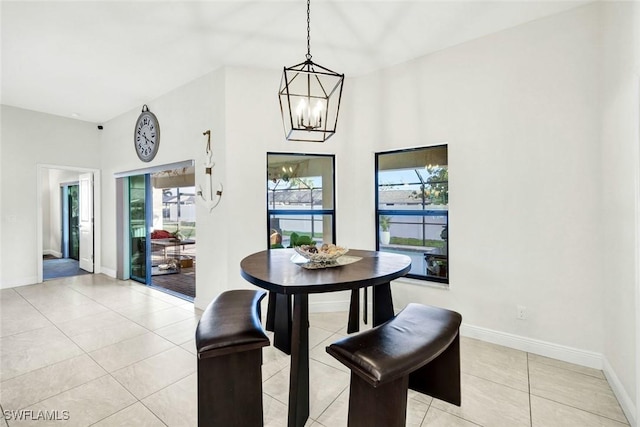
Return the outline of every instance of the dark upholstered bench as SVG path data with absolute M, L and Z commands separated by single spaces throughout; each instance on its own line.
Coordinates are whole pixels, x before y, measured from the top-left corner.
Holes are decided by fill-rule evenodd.
M 260 303 L 266 294 L 266 291 L 242 290 L 231 290 L 221 294 L 209 304 L 198 324 L 195 338 L 198 357 L 198 425 L 210 427 L 252 427 L 263 426 L 262 383 L 262 347 L 271 344 L 260 323 Z
M 410 304 L 394 318 L 375 328 L 345 338 L 327 347 L 326 351 L 351 370 L 351 378 L 348 423 L 348 427 L 397 427 L 405 425 L 408 388 L 460 406 L 461 402 L 460 381 L 459 328 L 461 322 L 461 314 L 445 309 L 417 304 Z

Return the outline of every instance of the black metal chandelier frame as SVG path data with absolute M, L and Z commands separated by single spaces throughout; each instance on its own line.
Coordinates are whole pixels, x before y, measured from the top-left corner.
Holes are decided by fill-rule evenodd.
M 323 142 L 335 134 L 340 106 L 344 78 L 344 74 L 337 73 L 312 61 L 312 56 L 310 52 L 310 0 L 307 0 L 307 52 L 305 61 L 284 69 L 279 92 L 280 105 L 286 139 L 292 141 L 300 141 Z M 312 102 L 317 102 L 312 112 Z M 293 105 L 298 101 L 298 106 Z

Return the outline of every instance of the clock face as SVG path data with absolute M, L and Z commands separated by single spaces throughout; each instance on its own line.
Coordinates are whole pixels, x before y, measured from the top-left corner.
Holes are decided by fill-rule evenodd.
M 134 143 L 137 154 L 140 159 L 145 162 L 151 161 L 155 156 L 158 150 L 160 141 L 160 131 L 157 119 L 155 115 L 148 111 L 144 111 L 139 117 L 136 124 L 134 136 Z

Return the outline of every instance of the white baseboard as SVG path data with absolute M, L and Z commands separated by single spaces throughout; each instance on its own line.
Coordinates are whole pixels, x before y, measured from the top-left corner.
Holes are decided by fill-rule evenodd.
M 603 369 L 603 358 L 601 354 L 535 339 L 524 337 L 509 333 L 492 330 L 463 323 L 461 327 L 461 335 L 504 346 L 571 363 L 577 364 L 583 366 L 601 370 Z
M 603 370 L 606 377 L 631 426 L 634 427 L 638 427 L 636 413 L 637 415 L 635 404 L 626 391 L 618 377 L 608 361 L 604 356 L 603 358 Z
M 197 296 L 194 299 L 194 307 L 201 310 L 205 310 L 207 308 L 208 302 L 202 301 L 202 298 L 199 299 Z
M 11 280 L 12 281 L 2 282 L 0 285 L 0 289 L 3 289 L 16 287 L 29 285 L 38 283 L 38 279 L 37 276 L 31 276 L 33 277 L 28 277 Z
M 95 273 L 101 273 L 112 278 L 116 278 L 116 270 L 111 269 L 103 266 L 100 266 L 99 269 L 96 269 Z
M 614 370 L 605 357 L 601 354 L 557 344 L 516 335 L 475 326 L 462 323 L 460 335 L 504 346 L 571 363 L 596 369 L 602 370 L 606 377 L 631 426 L 638 427 L 636 415 L 636 406 L 623 386 Z
M 57 258 L 62 258 L 62 253 L 58 251 L 51 249 L 45 249 L 47 250 L 43 250 L 43 255 L 48 255 L 53 256 Z
M 460 335 L 547 357 L 599 370 L 603 370 L 610 385 L 632 427 L 639 427 L 636 418 L 636 406 L 625 390 L 613 369 L 603 355 L 598 353 L 553 343 L 462 323 Z M 350 300 L 340 301 L 318 301 L 309 303 L 309 312 L 332 312 L 349 311 Z M 196 308 L 199 302 L 196 297 Z

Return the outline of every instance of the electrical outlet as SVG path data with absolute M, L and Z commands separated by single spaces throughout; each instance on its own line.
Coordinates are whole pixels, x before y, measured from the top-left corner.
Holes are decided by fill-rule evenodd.
M 526 318 L 527 313 L 526 312 L 526 307 L 521 305 L 517 305 L 517 318 L 520 320 L 525 320 Z

